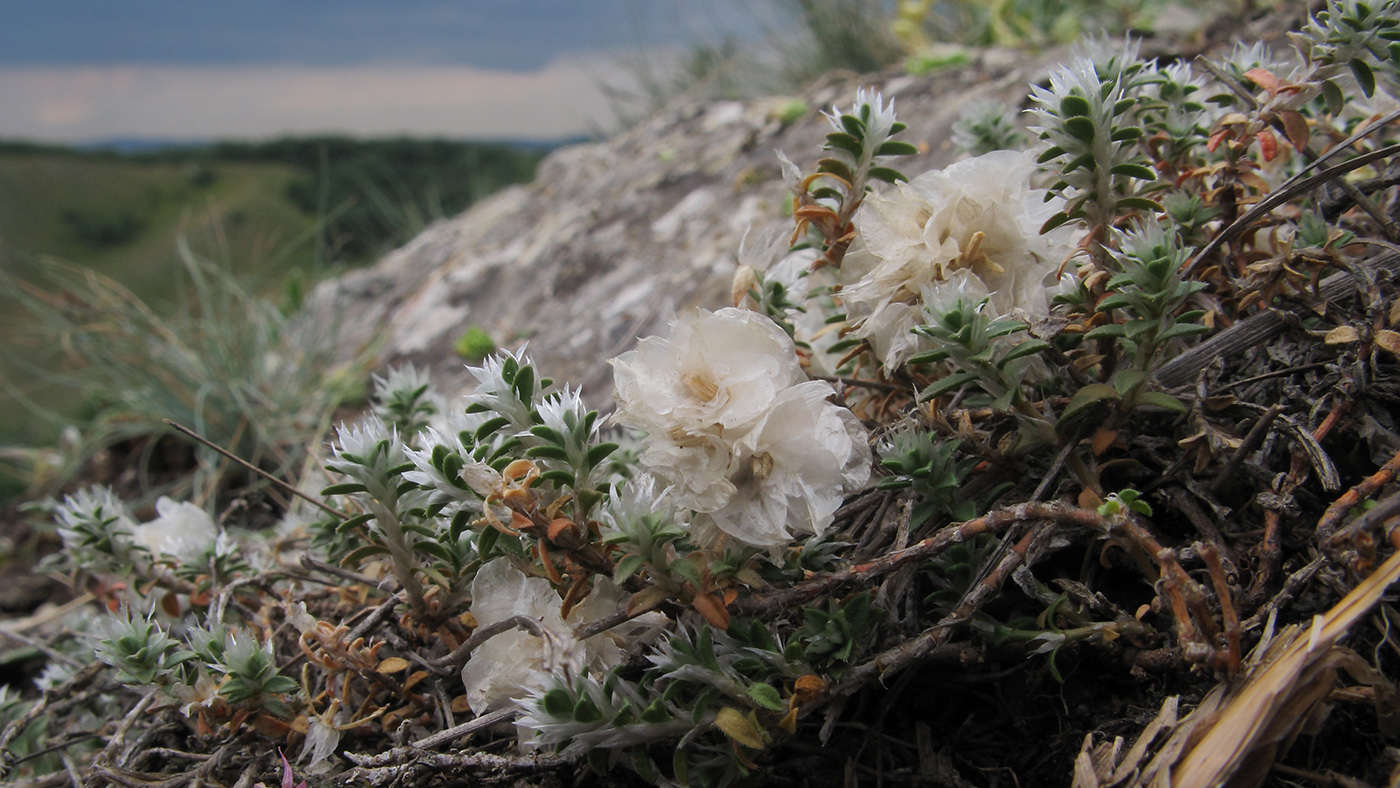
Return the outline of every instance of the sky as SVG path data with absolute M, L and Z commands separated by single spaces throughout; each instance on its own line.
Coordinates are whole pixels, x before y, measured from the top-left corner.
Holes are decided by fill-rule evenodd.
M 614 119 L 601 85 L 628 86 L 633 78 L 624 62 L 662 62 L 690 41 L 754 36 L 761 23 L 739 0 L 225 0 L 0 0 L 0 138 L 69 143 L 131 138 L 198 140 L 335 132 L 363 136 L 402 135 L 553 140 L 606 129 Z

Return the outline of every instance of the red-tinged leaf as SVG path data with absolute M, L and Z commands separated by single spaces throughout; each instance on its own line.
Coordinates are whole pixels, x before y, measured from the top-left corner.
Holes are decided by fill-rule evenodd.
M 706 593 L 697 593 L 691 603 L 692 607 L 710 624 L 718 629 L 724 630 L 728 628 L 730 617 L 728 612 L 722 601 L 712 594 Z
M 1278 143 L 1276 135 L 1269 129 L 1264 129 L 1257 133 L 1256 137 L 1259 141 L 1261 152 L 1266 162 L 1272 162 L 1277 155 L 1278 149 Z
M 1214 152 L 1223 140 L 1230 135 L 1229 129 L 1221 129 L 1210 136 L 1207 147 L 1209 152 Z
M 1283 123 L 1286 135 L 1291 145 L 1300 152 L 1304 151 L 1309 143 L 1310 137 L 1310 130 L 1305 118 L 1301 113 L 1290 110 L 1285 110 L 1278 113 L 1281 122 Z
M 1281 81 L 1267 69 L 1259 68 L 1254 68 L 1245 72 L 1244 76 L 1271 94 L 1277 93 L 1282 85 Z

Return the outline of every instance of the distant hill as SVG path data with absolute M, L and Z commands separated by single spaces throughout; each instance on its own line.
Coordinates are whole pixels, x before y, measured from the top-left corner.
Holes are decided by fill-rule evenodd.
M 109 275 L 159 310 L 178 296 L 177 243 L 183 242 L 196 253 L 221 263 L 282 300 L 295 302 L 312 279 L 375 259 L 437 219 L 455 214 L 504 185 L 531 180 L 547 146 L 409 139 L 365 140 L 322 137 L 281 139 L 259 143 L 224 142 L 195 146 L 113 141 L 110 148 L 69 148 L 20 142 L 0 142 L 0 268 L 30 279 L 43 258 L 56 258 Z M 0 327 L 0 352 L 9 357 L 0 370 L 8 383 L 32 394 L 43 370 L 26 370 L 11 327 Z M 50 435 L 0 390 L 0 439 L 41 440 Z M 14 305 L 0 304 L 0 324 L 13 320 Z M 44 392 L 45 401 L 59 407 L 63 393 Z

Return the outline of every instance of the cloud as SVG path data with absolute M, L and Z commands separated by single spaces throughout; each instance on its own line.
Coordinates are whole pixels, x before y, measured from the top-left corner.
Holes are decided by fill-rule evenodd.
M 337 67 L 288 65 L 189 66 L 144 65 L 64 67 L 0 67 L 0 137 L 75 143 L 117 137 L 149 137 L 172 139 L 264 138 L 281 134 L 344 133 L 361 136 L 409 135 L 488 138 L 559 138 L 610 126 L 613 118 L 600 85 L 628 83 L 624 70 L 603 58 L 565 57 L 534 71 L 512 72 L 451 65 L 358 65 Z

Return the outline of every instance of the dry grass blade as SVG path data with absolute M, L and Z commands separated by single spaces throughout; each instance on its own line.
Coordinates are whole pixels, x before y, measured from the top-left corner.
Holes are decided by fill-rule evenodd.
M 1385 590 L 1400 577 L 1400 554 L 1388 560 L 1327 613 L 1315 617 L 1307 630 L 1291 625 L 1256 647 L 1242 682 L 1234 688 L 1227 684 L 1218 685 L 1175 729 L 1145 770 L 1130 784 L 1138 788 L 1216 788 L 1254 788 L 1267 776 L 1277 756 L 1286 750 L 1332 688 L 1339 668 L 1351 668 L 1355 654 L 1335 645 L 1378 602 Z M 1175 716 L 1175 698 L 1171 698 L 1120 765 L 1112 767 L 1108 757 L 1121 743 L 1089 749 L 1088 742 L 1075 763 L 1075 788 L 1105 788 L 1130 778 L 1142 751 Z

